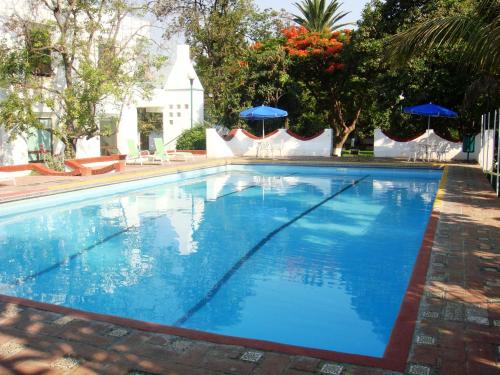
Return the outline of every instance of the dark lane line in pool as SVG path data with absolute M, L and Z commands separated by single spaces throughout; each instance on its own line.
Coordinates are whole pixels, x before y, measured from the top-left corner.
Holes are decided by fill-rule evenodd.
M 218 292 L 222 287 L 242 266 L 246 262 L 272 238 L 277 234 L 300 219 L 307 215 L 327 202 L 349 189 L 353 187 L 363 180 L 370 176 L 366 175 L 361 178 L 351 183 L 303 212 L 291 220 L 272 231 L 262 239 L 236 262 L 208 292 L 202 299 L 173 324 L 175 326 L 180 326 L 192 317 L 197 312 L 207 304 Z
M 28 280 L 36 278 L 56 269 L 61 267 L 63 264 L 67 263 L 105 243 L 112 239 L 125 233 L 133 229 L 138 227 L 135 226 L 129 226 L 104 238 L 101 240 L 69 256 L 64 258 L 60 261 L 50 266 L 31 275 L 24 276 L 20 277 L 12 283 L 15 285 L 19 285 Z M 163 217 L 167 216 L 167 214 L 163 214 L 158 216 L 146 218 L 145 217 L 144 221 L 153 221 Z M 224 196 L 240 192 L 251 187 L 257 187 L 261 185 L 252 185 L 244 189 L 226 194 L 219 197 L 217 199 Z M 291 176 L 297 173 L 295 173 L 283 177 Z
M 85 253 L 90 251 L 114 238 L 119 236 L 131 230 L 131 229 L 138 228 L 137 226 L 129 226 L 104 238 L 97 242 L 71 255 L 64 258 L 60 261 L 50 266 L 31 275 L 21 277 L 14 281 L 13 285 L 19 285 L 27 280 L 34 279 L 42 275 L 54 270 L 84 254 Z M 155 220 L 167 215 L 163 214 L 158 216 L 144 219 L 144 221 Z
M 250 185 L 243 188 L 239 190 L 237 190 L 218 196 L 215 199 L 211 200 L 207 200 L 206 198 L 205 202 L 212 202 L 224 197 L 234 194 L 236 194 L 249 189 L 257 187 L 258 187 L 262 186 L 257 184 L 255 185 Z M 292 173 L 292 174 L 281 176 L 281 178 L 289 177 L 298 174 L 296 173 Z

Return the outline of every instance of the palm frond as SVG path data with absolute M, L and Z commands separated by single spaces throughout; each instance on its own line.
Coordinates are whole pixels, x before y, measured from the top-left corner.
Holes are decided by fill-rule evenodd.
M 326 0 L 304 0 L 300 3 L 296 3 L 294 4 L 302 15 L 294 15 L 294 21 L 305 27 L 310 31 L 321 32 L 326 29 L 332 31 L 350 24 L 351 23 L 346 23 L 339 25 L 338 22 L 350 12 L 337 13 L 342 4 L 335 0 L 330 1 L 326 6 Z
M 486 23 L 482 17 L 469 15 L 458 15 L 428 20 L 390 38 L 388 42 L 387 55 L 388 60 L 396 65 L 404 64 L 412 57 L 417 55 L 424 51 L 442 47 L 449 47 L 462 49 L 462 59 L 468 63 L 482 70 L 488 70 L 493 74 L 498 73 L 500 41 L 500 32 L 498 15 L 491 23 Z

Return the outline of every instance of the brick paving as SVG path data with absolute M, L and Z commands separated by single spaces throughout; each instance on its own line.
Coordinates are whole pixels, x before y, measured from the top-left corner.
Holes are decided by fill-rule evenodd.
M 450 166 L 440 209 L 440 215 L 426 284 L 405 374 L 439 375 L 458 374 L 477 375 L 500 374 L 500 203 L 477 166 L 456 165 Z M 0 303 L 0 374 L 187 374 L 280 374 L 284 375 L 329 374 L 364 374 L 395 375 L 401 373 L 379 369 L 325 361 L 314 358 L 192 340 L 177 336 L 147 332 L 119 325 L 50 312 L 10 303 Z M 42 191 L 55 182 L 49 179 L 37 185 Z M 0 198 L 5 188 L 0 185 Z

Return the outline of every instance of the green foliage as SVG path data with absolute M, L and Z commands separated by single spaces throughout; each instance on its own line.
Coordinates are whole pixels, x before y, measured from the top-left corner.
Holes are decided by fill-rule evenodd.
M 247 71 L 240 64 L 244 57 L 249 45 L 257 40 L 267 39 L 278 35 L 285 22 L 283 14 L 269 10 L 261 12 L 255 6 L 253 0 L 239 0 L 227 1 L 205 0 L 190 1 L 172 0 L 159 0 L 157 7 L 157 13 L 162 16 L 176 19 L 177 25 L 173 24 L 168 35 L 180 31 L 186 35 L 187 41 L 191 46 L 192 56 L 196 63 L 196 69 L 207 95 L 205 99 L 205 110 L 207 119 L 212 123 L 222 124 L 228 127 L 233 127 L 240 123 L 238 113 L 241 109 L 250 105 L 253 94 L 246 91 L 243 87 L 245 83 Z M 275 97 L 274 93 L 269 92 L 257 94 L 263 97 Z
M 389 65 L 385 57 L 388 51 L 387 42 L 397 33 L 406 30 L 416 23 L 425 21 L 437 16 L 460 14 L 470 5 L 458 0 L 437 0 L 432 2 L 420 1 L 401 2 L 397 0 L 384 1 L 374 0 L 366 6 L 347 52 L 355 63 L 351 72 L 351 82 L 356 88 L 356 92 L 361 93 L 360 97 L 363 107 L 357 132 L 363 135 L 369 135 L 375 127 L 381 128 L 396 136 L 407 137 L 420 134 L 425 130 L 427 118 L 407 115 L 401 112 L 402 106 L 434 102 L 458 111 L 460 116 L 458 120 L 439 118 L 433 119 L 432 126 L 439 134 L 457 139 L 461 133 L 470 131 L 472 121 L 481 108 L 475 105 L 481 100 L 474 99 L 474 108 L 465 106 L 464 98 L 472 82 L 478 79 L 478 72 L 471 72 L 464 68 L 460 48 L 445 47 L 426 51 L 408 60 L 406 64 Z M 404 100 L 399 99 L 400 93 L 404 93 Z
M 400 65 L 407 62 L 411 57 L 419 55 L 424 51 L 428 51 L 437 48 L 444 48 L 459 49 L 461 53 L 461 61 L 474 69 L 483 71 L 489 74 L 498 75 L 500 64 L 500 3 L 496 0 L 481 0 L 472 2 L 472 6 L 468 9 L 457 14 L 445 15 L 436 14 L 431 18 L 414 25 L 408 29 L 400 32 L 389 39 L 388 55 L 394 64 Z
M 50 30 L 48 25 L 40 24 L 30 24 L 26 31 L 26 40 L 28 55 L 28 61 L 30 72 L 35 75 L 45 76 L 49 76 L 52 74 L 51 63 L 50 44 L 51 46 L 50 35 Z
M 295 15 L 294 21 L 303 26 L 310 31 L 315 32 L 333 31 L 347 26 L 349 23 L 340 24 L 339 21 L 346 16 L 350 12 L 339 12 L 340 6 L 343 5 L 336 0 L 331 0 L 327 6 L 326 4 L 326 0 L 302 0 L 302 3 L 295 3 L 302 16 Z
M 240 63 L 241 68 L 244 74 L 244 83 L 242 86 L 242 97 L 244 101 L 256 105 L 267 105 L 276 106 L 283 95 L 290 79 L 289 70 L 291 60 L 283 47 L 280 39 L 276 38 L 270 38 L 256 44 L 246 50 Z
M 55 171 L 64 172 L 65 170 L 64 158 L 61 156 L 53 156 L 49 153 L 45 153 L 44 155 L 43 153 L 43 161 L 46 167 Z
M 185 130 L 179 137 L 176 144 L 177 149 L 182 150 L 206 150 L 206 142 L 205 127 L 201 125 L 198 125 L 190 129 Z
M 41 126 L 37 115 L 33 108 L 36 102 L 36 98 L 27 97 L 18 92 L 10 91 L 0 102 L 0 122 L 7 130 L 11 139 L 13 139 L 19 134 L 27 133 L 29 129 L 42 127 Z
M 163 126 L 163 117 L 162 113 L 151 112 L 147 112 L 145 107 L 138 109 L 138 129 L 140 134 L 148 135 L 153 132 L 157 131 L 161 131 Z
M 0 123 L 4 124 L 12 137 L 21 134 L 31 127 L 37 127 L 36 115 L 32 108 L 48 107 L 57 117 L 57 125 L 51 131 L 65 143 L 67 152 L 75 151 L 77 139 L 94 137 L 101 134 L 98 124 L 100 118 L 105 116 L 105 102 L 124 102 L 134 91 L 147 95 L 153 87 L 147 77 L 151 70 L 157 69 L 163 60 L 150 52 L 148 40 L 138 36 L 131 40 L 118 40 L 120 27 L 125 15 L 137 15 L 143 11 L 141 6 L 125 0 L 103 0 L 98 2 L 90 1 L 66 2 L 37 2 L 34 11 L 48 15 L 42 23 L 34 24 L 29 21 L 28 16 L 6 22 L 12 42 L 0 41 L 0 83 L 7 99 L 0 102 Z M 57 62 L 58 75 L 53 74 L 50 65 Z M 95 48 L 99 47 L 99 58 L 95 56 Z

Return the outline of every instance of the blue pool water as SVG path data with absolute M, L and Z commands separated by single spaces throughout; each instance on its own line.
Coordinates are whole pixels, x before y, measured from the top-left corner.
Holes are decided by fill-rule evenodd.
M 441 174 L 439 170 L 402 170 L 375 168 L 355 168 L 266 166 L 228 166 L 122 184 L 0 206 L 0 293 L 84 310 L 222 334 L 379 357 L 383 355 L 410 277 L 429 217 Z

